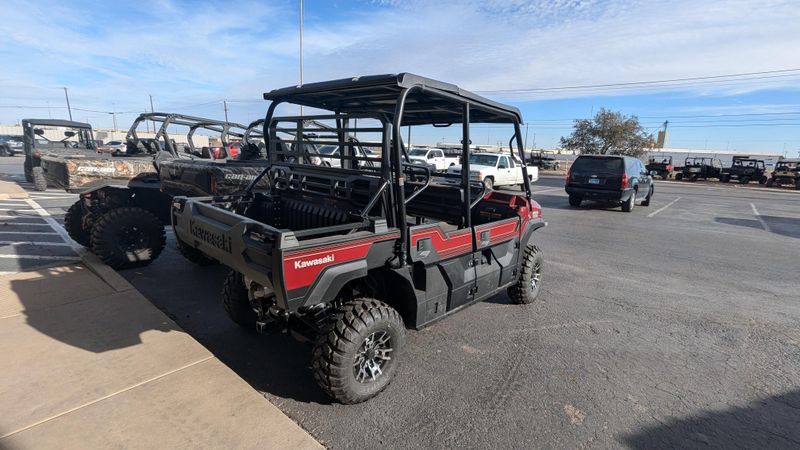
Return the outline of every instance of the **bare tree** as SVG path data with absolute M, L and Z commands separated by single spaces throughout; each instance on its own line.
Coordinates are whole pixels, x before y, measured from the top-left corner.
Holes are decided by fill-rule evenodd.
M 646 133 L 636 116 L 627 117 L 620 113 L 601 108 L 593 119 L 575 119 L 574 130 L 570 136 L 561 138 L 560 143 L 564 149 L 575 151 L 585 154 L 618 155 L 626 155 L 638 157 L 644 154 L 645 150 L 653 145 L 654 140 L 653 135 Z

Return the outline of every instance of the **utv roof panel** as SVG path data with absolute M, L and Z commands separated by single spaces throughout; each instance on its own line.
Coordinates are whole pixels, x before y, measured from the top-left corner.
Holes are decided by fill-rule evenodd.
M 66 120 L 50 119 L 23 119 L 22 122 L 25 123 L 30 123 L 34 125 L 49 126 L 59 127 L 82 128 L 91 128 L 91 124 Z
M 313 83 L 277 89 L 264 93 L 264 99 L 276 102 L 286 102 L 331 111 L 356 115 L 393 117 L 401 92 L 407 89 L 416 88 L 407 97 L 403 117 L 403 125 L 457 123 L 461 121 L 462 111 L 462 103 L 471 103 L 471 122 L 508 122 L 510 118 L 522 123 L 521 113 L 517 108 L 494 101 L 462 89 L 455 85 L 408 73 L 372 75 Z

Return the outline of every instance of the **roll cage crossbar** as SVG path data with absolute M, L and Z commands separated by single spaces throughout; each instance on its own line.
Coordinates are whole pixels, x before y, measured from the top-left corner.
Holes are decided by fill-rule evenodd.
M 360 142 L 360 146 L 380 148 L 380 170 L 376 172 L 383 182 L 370 199 L 367 206 L 372 207 L 385 192 L 393 199 L 394 209 L 387 208 L 387 222 L 401 231 L 397 253 L 401 265 L 405 260 L 408 236 L 406 204 L 431 185 L 430 169 L 424 168 L 426 181 L 406 198 L 405 187 L 409 177 L 421 167 L 410 165 L 401 134 L 401 126 L 427 125 L 446 126 L 457 123 L 462 123 L 460 188 L 463 194 L 461 223 L 465 227 L 472 226 L 471 209 L 481 198 L 471 199 L 471 188 L 475 184 L 470 178 L 470 123 L 511 123 L 515 131 L 509 143 L 511 150 L 517 152 L 520 161 L 525 161 L 521 130 L 521 115 L 518 109 L 492 101 L 449 84 L 407 73 L 395 75 L 380 75 L 330 81 L 274 90 L 264 94 L 265 100 L 271 100 L 263 126 L 271 161 L 280 151 L 278 133 L 293 131 L 299 143 L 309 135 L 305 125 L 309 121 L 334 121 L 337 126 L 325 131 L 333 134 L 314 142 L 318 144 L 339 145 L 341 149 L 353 144 L 347 140 L 350 132 L 378 132 L 382 134 L 381 142 Z M 275 117 L 276 107 L 283 103 L 305 106 L 334 113 L 311 116 Z M 360 128 L 350 125 L 350 120 L 361 118 L 377 120 L 382 126 Z M 522 164 L 526 198 L 531 198 L 527 167 Z M 246 191 L 248 195 L 261 178 L 269 172 L 268 166 L 251 182 Z M 278 126 L 282 122 L 293 122 L 292 128 Z M 370 208 L 366 208 L 362 212 L 365 216 Z M 355 161 L 360 158 L 350 155 Z
M 183 126 L 188 128 L 187 139 L 192 154 L 197 150 L 193 140 L 194 133 L 199 129 L 219 133 L 223 145 L 227 146 L 231 137 L 244 140 L 249 128 L 241 124 L 180 114 L 156 112 L 141 114 L 135 119 L 126 136 L 126 141 L 136 144 L 143 139 L 137 135 L 138 128 L 145 120 L 160 124 L 153 140 L 157 142 L 163 140 L 166 151 L 175 157 L 180 157 L 180 153 L 174 147 L 168 131 L 170 126 Z

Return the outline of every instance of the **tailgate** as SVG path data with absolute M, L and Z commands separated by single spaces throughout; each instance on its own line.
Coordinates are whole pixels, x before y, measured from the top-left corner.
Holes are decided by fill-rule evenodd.
M 593 188 L 604 190 L 618 190 L 621 188 L 622 176 L 621 174 L 585 171 L 587 172 L 573 172 L 570 181 L 570 186 Z
M 126 182 L 146 173 L 154 173 L 155 169 L 150 159 L 105 158 L 99 157 L 77 157 L 44 155 L 40 160 L 46 177 L 49 183 L 71 191 L 76 191 L 93 187 L 101 182 L 116 181 Z
M 178 239 L 250 278 L 262 285 L 277 291 L 282 286 L 274 286 L 272 274 L 281 267 L 282 250 L 299 246 L 292 231 L 283 231 L 227 210 L 214 204 L 211 197 L 188 199 L 184 197 L 175 197 L 172 206 L 172 225 Z

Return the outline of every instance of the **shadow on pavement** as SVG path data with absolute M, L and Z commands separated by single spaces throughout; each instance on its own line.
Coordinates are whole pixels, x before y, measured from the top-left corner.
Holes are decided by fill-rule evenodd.
M 800 238 L 800 219 L 791 217 L 769 216 L 761 215 L 760 217 L 769 228 L 769 232 L 780 235 L 795 238 Z M 716 217 L 715 222 L 723 224 L 747 227 L 751 228 L 760 229 L 764 228 L 759 220 L 755 219 L 743 219 L 720 217 Z
M 800 447 L 800 391 L 796 390 L 791 392 L 753 402 L 747 406 L 719 411 L 710 411 L 699 415 L 666 421 L 659 425 L 645 428 L 636 433 L 622 438 L 626 444 L 635 449 L 680 448 L 796 448 Z
M 101 353 L 142 344 L 141 333 L 155 329 L 162 332 L 180 331 L 173 322 L 163 320 L 163 315 L 143 312 L 145 300 L 134 291 L 119 293 L 114 291 L 86 268 L 78 264 L 66 266 L 44 268 L 31 272 L 25 272 L 8 281 L 8 286 L 19 303 L 15 307 L 30 327 L 47 336 L 65 344 L 95 353 Z

